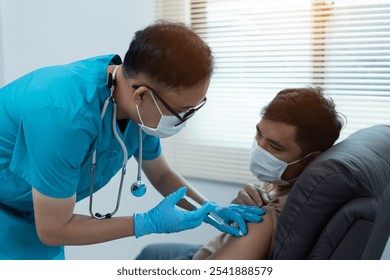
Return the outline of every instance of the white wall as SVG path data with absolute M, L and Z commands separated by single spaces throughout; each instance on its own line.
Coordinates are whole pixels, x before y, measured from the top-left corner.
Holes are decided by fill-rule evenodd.
M 154 21 L 154 0 L 148 0 L 28 0 L 0 0 L 2 39 L 3 55 L 1 60 L 4 73 L 4 83 L 7 83 L 30 71 L 42 66 L 64 63 L 97 55 L 112 53 L 118 53 L 123 57 L 135 31 L 144 27 Z

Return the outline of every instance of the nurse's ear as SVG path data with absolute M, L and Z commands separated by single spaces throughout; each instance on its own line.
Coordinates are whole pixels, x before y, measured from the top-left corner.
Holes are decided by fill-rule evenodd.
M 138 105 L 144 100 L 145 94 L 147 94 L 149 90 L 148 88 L 141 86 L 136 88 L 133 94 L 133 102 Z

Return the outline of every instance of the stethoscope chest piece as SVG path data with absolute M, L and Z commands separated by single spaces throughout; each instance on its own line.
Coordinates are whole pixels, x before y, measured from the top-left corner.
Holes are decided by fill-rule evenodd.
M 143 196 L 146 192 L 146 186 L 142 181 L 138 180 L 132 184 L 131 188 L 131 192 L 134 196 L 139 197 Z

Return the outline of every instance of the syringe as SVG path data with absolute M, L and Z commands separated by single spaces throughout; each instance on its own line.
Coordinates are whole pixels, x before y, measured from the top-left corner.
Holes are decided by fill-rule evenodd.
M 215 213 L 213 212 L 209 212 L 207 216 L 211 219 L 215 221 L 217 223 L 221 225 L 224 225 L 229 227 L 231 225 L 226 224 L 224 220 L 219 216 Z M 186 194 L 183 198 L 184 199 L 189 203 L 196 208 L 200 208 L 202 207 L 200 204 L 190 197 L 189 198 Z M 243 234 L 240 229 L 239 233 L 242 237 Z

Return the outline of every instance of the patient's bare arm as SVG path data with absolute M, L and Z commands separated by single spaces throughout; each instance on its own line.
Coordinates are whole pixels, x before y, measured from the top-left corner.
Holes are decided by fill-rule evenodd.
M 263 217 L 263 222 L 259 223 L 247 223 L 248 231 L 248 235 L 239 238 L 223 234 L 212 240 L 208 245 L 216 250 L 215 253 L 210 253 L 210 251 L 204 248 L 199 250 L 195 255 L 193 259 L 255 259 L 265 259 L 269 256 L 274 228 L 274 222 L 271 218 L 272 213 L 266 213 Z M 236 198 L 231 203 L 255 206 L 263 206 L 264 204 L 260 191 L 253 184 L 247 184 L 238 193 Z
M 273 231 L 274 227 L 273 222 L 268 213 L 263 216 L 263 222 L 259 223 L 248 223 L 248 234 L 242 237 L 226 236 L 227 240 L 214 254 L 209 254 L 203 250 L 198 251 L 192 259 L 206 259 L 223 260 L 232 259 L 236 260 L 243 259 L 241 260 L 258 259 L 267 259 L 271 247 Z

